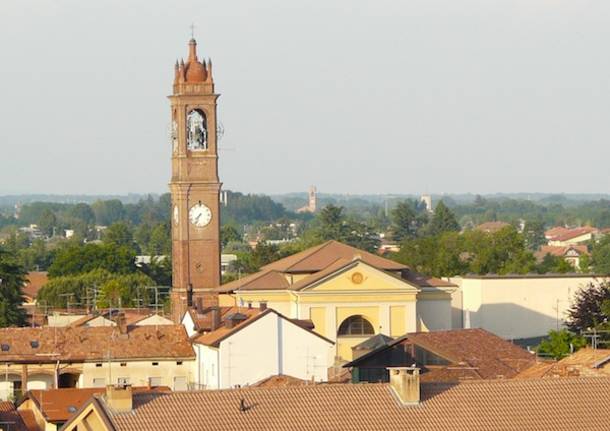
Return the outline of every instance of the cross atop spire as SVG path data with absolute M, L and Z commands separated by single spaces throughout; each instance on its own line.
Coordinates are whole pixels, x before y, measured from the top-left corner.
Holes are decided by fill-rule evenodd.
M 190 26 L 191 32 L 191 39 L 194 39 L 194 34 L 195 26 L 193 22 Z

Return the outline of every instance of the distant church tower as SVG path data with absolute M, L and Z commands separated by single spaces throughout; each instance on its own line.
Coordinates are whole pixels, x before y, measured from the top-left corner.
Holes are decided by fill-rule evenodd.
M 298 213 L 302 213 L 306 212 L 315 213 L 317 208 L 317 191 L 316 187 L 312 185 L 310 187 L 308 191 L 308 204 L 305 206 L 296 210 Z
M 221 188 L 218 172 L 217 125 L 216 111 L 218 95 L 214 91 L 211 61 L 197 60 L 197 42 L 192 38 L 189 42 L 189 55 L 187 61 L 176 62 L 173 93 L 169 98 L 171 106 L 172 172 L 170 186 L 172 201 L 172 248 L 173 274 L 171 298 L 172 318 L 176 321 L 180 319 L 187 308 L 201 299 L 205 306 L 217 305 L 217 296 L 209 291 L 220 285 L 221 278 L 220 263 L 220 219 L 219 196 Z

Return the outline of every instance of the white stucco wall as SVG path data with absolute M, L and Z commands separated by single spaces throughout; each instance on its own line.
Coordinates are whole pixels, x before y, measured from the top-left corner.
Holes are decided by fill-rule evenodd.
M 418 296 L 416 308 L 417 308 L 417 331 L 424 331 L 446 330 L 452 328 L 451 309 L 451 298 L 441 299 L 423 299 Z
M 454 318 L 454 327 L 460 324 L 465 328 L 482 328 L 506 339 L 532 338 L 546 335 L 548 331 L 563 326 L 567 311 L 573 303 L 575 293 L 582 287 L 597 279 L 590 276 L 544 276 L 522 277 L 471 277 L 457 278 L 450 280 L 460 286 L 459 292 L 454 293 L 453 308 L 461 307 L 463 319 Z
M 326 380 L 328 367 L 332 364 L 334 351 L 332 343 L 298 326 L 274 313 L 270 312 L 221 342 L 219 348 L 200 346 L 196 348 L 202 381 L 207 389 L 227 388 L 239 385 L 243 386 L 252 384 L 273 375 L 282 374 L 308 380 L 314 378 L 317 382 Z

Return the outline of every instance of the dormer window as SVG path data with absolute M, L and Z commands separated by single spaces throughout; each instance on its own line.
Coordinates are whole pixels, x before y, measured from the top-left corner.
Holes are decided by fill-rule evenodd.
M 37 340 L 33 340 L 31 341 L 30 342 L 31 348 L 35 349 L 39 347 L 39 341 Z
M 0 345 L 1 351 L 4 352 L 8 352 L 10 349 L 10 345 L 8 344 L 4 344 L 4 343 Z

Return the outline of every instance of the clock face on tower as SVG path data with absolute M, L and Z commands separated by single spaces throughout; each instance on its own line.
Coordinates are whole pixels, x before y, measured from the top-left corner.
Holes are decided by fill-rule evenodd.
M 199 227 L 203 227 L 207 226 L 210 222 L 212 218 L 212 213 L 210 209 L 205 205 L 201 203 L 192 206 L 189 212 L 189 217 L 190 221 L 194 226 Z

